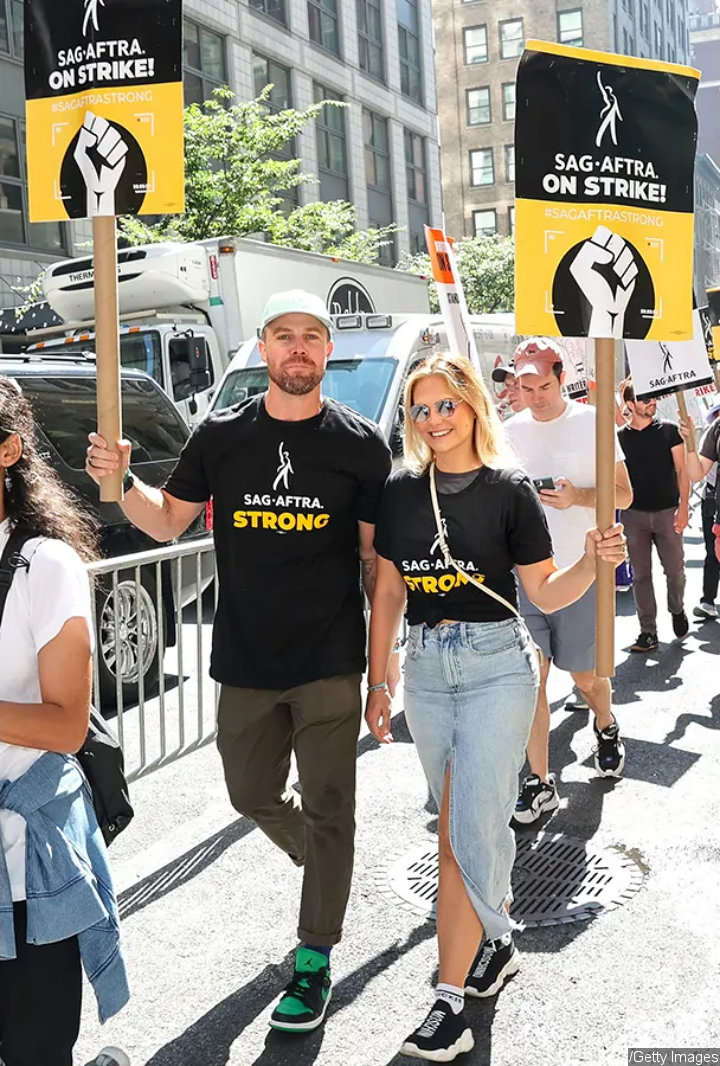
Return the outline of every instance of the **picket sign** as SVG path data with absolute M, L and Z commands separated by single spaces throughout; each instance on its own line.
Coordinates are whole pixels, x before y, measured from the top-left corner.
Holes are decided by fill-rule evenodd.
M 427 249 L 430 257 L 433 276 L 438 294 L 441 315 L 446 329 L 449 347 L 452 353 L 467 358 L 480 373 L 482 369 L 471 326 L 469 313 L 452 245 L 452 239 L 446 236 L 442 229 L 426 226 L 424 228 Z
M 143 0 L 141 14 L 136 0 L 75 0 L 70 4 L 52 0 L 26 0 L 24 9 L 27 158 L 30 219 L 37 223 L 90 217 L 93 229 L 93 270 L 84 270 L 77 284 L 94 286 L 97 366 L 97 425 L 110 450 L 117 452 L 122 433 L 120 378 L 116 216 L 123 214 L 170 214 L 184 211 L 182 40 L 182 0 Z M 102 479 L 99 498 L 105 502 L 122 502 L 122 472 Z
M 615 345 L 624 339 L 685 340 L 692 336 L 693 178 L 697 125 L 694 103 L 700 73 L 692 68 L 543 41 L 527 41 L 517 72 L 515 145 L 516 329 L 520 334 L 594 338 L 596 396 L 596 522 L 601 530 L 613 523 L 615 511 Z M 596 672 L 608 678 L 614 674 L 615 568 L 600 562 L 597 567 Z

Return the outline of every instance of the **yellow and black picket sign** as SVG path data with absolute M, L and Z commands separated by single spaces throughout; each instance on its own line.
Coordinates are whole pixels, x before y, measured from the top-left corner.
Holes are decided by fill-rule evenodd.
M 184 209 L 183 94 L 182 81 L 182 0 L 24 0 L 27 159 L 30 220 L 36 222 L 92 218 L 93 234 L 98 429 L 110 449 L 117 452 L 122 433 L 120 378 L 116 215 L 178 213 Z M 115 474 L 102 480 L 99 497 L 104 501 L 122 501 L 122 471 Z
M 711 334 L 711 338 L 709 350 L 709 355 L 715 364 L 720 364 L 720 285 L 706 290 L 708 302 L 708 317 Z
M 517 70 L 515 145 L 516 171 L 516 330 L 523 334 L 672 341 L 692 338 L 693 212 L 693 179 L 697 129 L 694 101 L 700 72 L 688 67 L 530 40 Z
M 127 214 L 160 214 L 181 212 L 184 206 L 182 47 L 182 0 L 107 0 L 25 0 L 25 53 L 26 113 L 30 220 L 38 222 Z

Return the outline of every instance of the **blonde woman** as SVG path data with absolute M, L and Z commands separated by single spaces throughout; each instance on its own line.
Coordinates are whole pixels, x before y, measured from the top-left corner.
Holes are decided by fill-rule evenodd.
M 409 376 L 405 392 L 405 468 L 393 474 L 387 484 L 376 529 L 377 583 L 372 603 L 367 723 L 378 741 L 390 743 L 391 700 L 386 680 L 393 643 L 406 604 L 409 629 L 406 664 L 405 715 L 439 811 L 439 884 L 437 906 L 439 977 L 435 1003 L 424 1021 L 402 1044 L 405 1055 L 448 1062 L 475 1044 L 464 1014 L 464 995 L 490 996 L 519 968 L 508 910 L 515 845 L 509 825 L 536 701 L 539 674 L 537 650 L 516 611 L 515 569 L 529 598 L 547 613 L 576 601 L 593 584 L 597 556 L 618 564 L 626 557 L 622 526 L 588 532 L 583 556 L 562 572 L 556 568 L 544 513 L 530 479 L 504 459 L 503 431 L 482 380 L 468 361 L 445 354 L 432 355 Z M 434 511 L 431 489 L 435 480 L 438 515 Z

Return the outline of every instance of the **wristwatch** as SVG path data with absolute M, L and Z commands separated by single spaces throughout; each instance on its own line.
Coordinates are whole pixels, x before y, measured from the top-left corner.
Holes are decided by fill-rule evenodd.
M 128 493 L 135 485 L 137 480 L 133 472 L 128 467 L 128 469 L 124 476 L 122 483 L 122 487 L 123 493 Z

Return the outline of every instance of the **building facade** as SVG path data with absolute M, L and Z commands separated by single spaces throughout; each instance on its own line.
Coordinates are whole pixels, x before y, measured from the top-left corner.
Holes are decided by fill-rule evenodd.
M 318 176 L 318 184 L 303 186 L 288 196 L 288 207 L 313 200 L 347 199 L 357 207 L 360 228 L 394 222 L 401 228 L 384 258 L 394 262 L 402 252 L 424 246 L 423 224 L 441 220 L 441 198 L 431 8 L 431 0 L 186 0 L 184 7 L 184 79 L 186 102 L 203 101 L 219 85 L 227 85 L 242 99 L 254 98 L 266 84 L 273 83 L 269 106 L 303 108 L 320 99 L 341 99 L 347 107 L 325 109 L 322 121 L 307 127 L 295 144 L 305 171 Z M 24 145 L 23 0 L 0 0 L 0 309 L 19 303 L 18 289 L 31 283 L 50 260 L 85 251 L 91 234 L 88 223 L 29 224 L 27 206 L 27 178 Z
M 443 191 L 446 230 L 455 237 L 489 234 L 512 235 L 514 230 L 514 133 L 516 69 L 526 40 L 531 38 L 682 63 L 689 59 L 687 0 L 472 0 L 434 0 L 438 103 L 440 122 Z
M 689 23 L 690 35 L 691 63 L 703 72 L 697 96 L 698 127 L 698 152 L 695 187 L 696 243 L 695 270 L 697 295 L 700 299 L 705 288 L 720 286 L 720 4 L 715 0 L 691 0 Z

